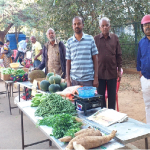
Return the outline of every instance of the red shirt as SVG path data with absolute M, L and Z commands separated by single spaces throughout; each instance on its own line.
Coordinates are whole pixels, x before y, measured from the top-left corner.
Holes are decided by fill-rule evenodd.
M 98 49 L 98 78 L 101 79 L 112 79 L 117 78 L 117 68 L 118 66 L 118 71 L 121 71 L 122 63 L 122 54 L 120 46 L 118 37 L 115 34 L 109 33 L 109 35 L 106 40 L 101 32 L 99 35 L 97 35 L 94 37 L 96 45 Z

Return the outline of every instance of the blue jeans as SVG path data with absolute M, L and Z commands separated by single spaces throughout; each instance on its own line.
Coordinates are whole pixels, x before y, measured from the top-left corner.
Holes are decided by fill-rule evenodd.
M 35 69 L 37 67 L 41 64 L 41 61 L 37 59 L 36 61 L 35 59 L 33 65 Z

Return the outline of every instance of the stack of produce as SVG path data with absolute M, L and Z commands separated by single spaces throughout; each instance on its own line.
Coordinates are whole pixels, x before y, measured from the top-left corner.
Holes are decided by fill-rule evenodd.
M 79 131 L 82 124 L 81 122 L 77 122 L 75 117 L 69 114 L 64 113 L 62 114 L 58 114 L 46 117 L 43 118 L 45 119 L 39 120 L 38 126 L 39 125 L 46 125 L 53 128 L 53 136 L 56 138 L 60 138 L 64 136 L 69 136 L 74 137 L 74 133 L 78 132 Z
M 12 74 L 12 73 L 14 70 L 15 69 L 7 68 L 2 68 L 1 72 L 3 73 L 1 74 Z
M 95 148 L 107 143 L 112 139 L 114 138 L 117 131 L 112 131 L 112 133 L 111 134 L 102 136 L 101 132 L 98 130 L 93 129 L 95 128 L 90 128 L 86 129 L 83 129 L 74 134 L 75 136 L 74 138 L 70 138 L 70 136 L 62 137 L 64 138 L 58 139 L 62 142 L 69 142 L 69 143 L 65 149 L 66 150 L 72 150 L 74 148 L 76 150 L 83 150 Z
M 65 81 L 61 82 L 61 76 L 60 75 L 56 75 L 54 71 L 54 73 L 52 72 L 51 72 L 47 74 L 46 79 L 47 80 L 43 80 L 40 82 L 40 86 L 41 90 L 46 91 L 50 90 L 49 91 L 49 92 L 54 93 L 58 91 L 62 91 L 67 87 L 67 83 L 63 82 Z
M 29 75 L 29 80 L 32 84 L 34 80 L 34 79 L 41 78 L 45 78 L 46 76 L 44 72 L 40 70 L 33 70 Z
M 11 72 L 10 80 L 17 82 L 29 81 L 28 80 L 28 74 L 22 69 L 18 69 L 16 70 L 12 69 Z
M 38 107 L 35 113 L 36 116 L 44 116 L 42 117 L 52 115 L 64 113 L 73 114 L 77 113 L 76 112 L 75 107 L 76 106 L 69 101 L 70 100 L 64 99 L 59 95 L 55 93 L 51 93 L 53 94 L 46 94 L 46 98 L 42 101 L 41 102 Z
M 114 138 L 117 131 L 115 131 L 113 130 L 109 135 L 99 136 L 91 135 L 87 135 L 83 136 L 82 134 L 80 137 L 80 135 L 71 140 L 65 149 L 66 150 L 72 150 L 74 148 L 76 150 L 83 150 L 92 149 L 100 146 L 107 143 Z
M 31 106 L 32 107 L 37 107 L 40 103 L 46 99 L 46 95 L 41 93 L 36 93 L 34 98 L 33 96 L 31 103 L 32 103 Z

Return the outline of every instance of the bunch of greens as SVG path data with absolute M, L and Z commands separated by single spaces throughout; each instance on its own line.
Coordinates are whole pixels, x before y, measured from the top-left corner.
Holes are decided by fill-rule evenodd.
M 77 122 L 74 116 L 73 116 L 69 114 L 64 113 L 62 114 L 58 114 L 51 116 L 45 117 L 41 120 L 38 121 L 38 125 L 46 125 L 53 128 L 53 136 L 56 138 L 60 138 L 64 136 L 70 136 L 74 137 L 74 133 L 78 132 L 79 131 L 82 124 L 81 122 Z
M 12 74 L 15 75 L 22 75 L 22 77 L 25 73 L 25 71 L 21 69 L 13 70 L 12 68 Z
M 11 74 L 11 68 L 3 68 L 2 70 L 2 74 Z
M 45 99 L 42 101 L 41 102 L 38 106 L 38 107 L 35 113 L 36 116 L 44 116 L 42 117 L 46 116 L 58 114 L 62 113 L 75 114 L 76 112 L 74 104 L 72 104 L 69 100 L 65 99 L 64 99 L 59 95 L 55 93 L 51 93 L 53 94 L 47 94 Z

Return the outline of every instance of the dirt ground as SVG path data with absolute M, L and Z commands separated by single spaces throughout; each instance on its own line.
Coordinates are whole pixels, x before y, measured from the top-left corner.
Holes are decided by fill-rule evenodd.
M 140 79 L 138 74 L 123 74 L 121 81 L 119 90 L 118 95 L 119 107 L 119 111 L 125 113 L 131 118 L 135 119 L 144 123 L 146 123 L 145 108 L 144 102 L 141 89 Z M 144 140 L 138 140 L 137 142 L 131 143 L 133 144 L 140 149 L 144 149 L 145 147 Z M 149 141 L 150 143 L 150 138 Z

